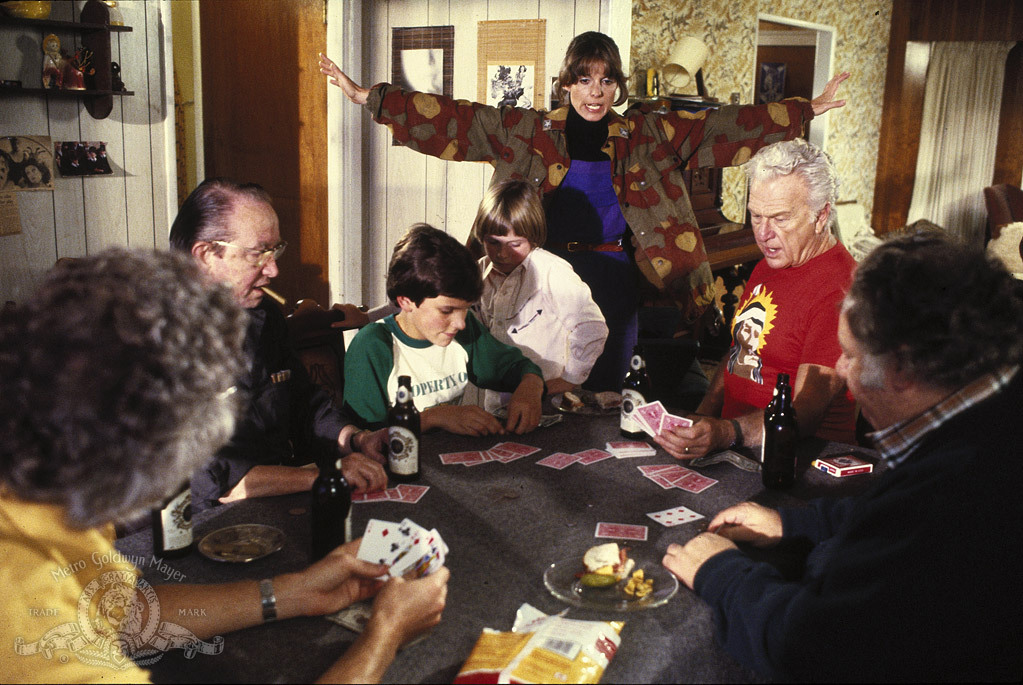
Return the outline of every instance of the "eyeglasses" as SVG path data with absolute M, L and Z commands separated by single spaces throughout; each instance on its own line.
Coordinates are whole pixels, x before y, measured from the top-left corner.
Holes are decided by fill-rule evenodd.
M 210 242 L 214 244 L 236 248 L 242 250 L 246 253 L 246 258 L 249 263 L 255 266 L 261 267 L 265 265 L 271 257 L 276 261 L 283 255 L 288 244 L 284 240 L 272 247 L 266 249 L 250 248 L 224 241 L 215 240 Z

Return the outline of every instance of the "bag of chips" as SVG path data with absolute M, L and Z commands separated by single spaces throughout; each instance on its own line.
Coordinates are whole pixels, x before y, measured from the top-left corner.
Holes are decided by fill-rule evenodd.
M 625 622 L 615 621 L 590 621 L 567 619 L 560 615 L 548 616 L 528 604 L 524 604 L 519 608 L 511 633 L 485 628 L 454 682 L 461 683 L 598 683 L 620 644 L 620 633 Z

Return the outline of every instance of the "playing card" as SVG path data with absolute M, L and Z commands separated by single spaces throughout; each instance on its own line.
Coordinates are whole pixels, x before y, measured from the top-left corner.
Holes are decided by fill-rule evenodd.
M 596 527 L 595 537 L 625 539 L 641 541 L 646 541 L 648 529 L 647 526 L 628 524 L 603 522 L 599 522 Z
M 484 453 L 480 451 L 465 451 L 467 452 L 445 453 L 439 455 L 441 463 L 446 465 L 455 464 L 463 464 L 467 462 L 481 462 L 485 460 Z
M 557 452 L 535 462 L 536 464 L 552 468 L 559 470 L 563 469 L 579 460 L 579 455 Z
M 682 468 L 675 464 L 660 464 L 656 465 L 644 465 L 636 467 L 645 475 L 650 475 L 670 470 Z
M 425 494 L 429 490 L 429 486 L 406 484 L 400 484 L 395 489 L 399 495 L 398 500 L 407 503 L 417 503 Z
M 499 454 L 513 454 L 521 456 L 527 456 L 540 451 L 540 448 L 513 442 L 502 442 L 493 446 L 490 451 Z
M 659 400 L 637 407 L 634 411 L 634 417 L 652 437 L 658 435 L 662 418 L 667 412 Z
M 666 430 L 678 427 L 689 427 L 693 425 L 693 421 L 689 419 L 670 414 L 665 414 L 662 418 L 658 434 Z
M 579 457 L 578 464 L 587 465 L 613 457 L 610 453 L 599 449 L 593 448 L 576 454 L 575 456 Z
M 704 518 L 703 515 L 697 513 L 683 506 L 679 506 L 673 508 L 647 514 L 647 516 L 661 524 L 669 527 L 678 525 Z
M 371 519 L 367 524 L 358 552 L 357 558 L 373 563 L 391 565 L 393 561 L 408 549 L 407 538 L 399 533 L 399 524 L 375 519 Z
M 676 487 L 694 493 L 699 493 L 717 483 L 719 481 L 695 472 L 691 472 L 674 481 Z
M 392 499 L 393 492 L 390 489 L 370 492 L 353 493 L 351 497 L 353 503 L 379 501 Z

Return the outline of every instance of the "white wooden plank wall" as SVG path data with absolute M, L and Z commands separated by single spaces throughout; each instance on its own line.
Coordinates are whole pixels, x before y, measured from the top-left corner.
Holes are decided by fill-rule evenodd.
M 169 31 L 169 13 L 164 17 L 160 1 L 120 0 L 118 6 L 132 32 L 111 33 L 111 57 L 121 65 L 124 84 L 135 96 L 114 97 L 113 110 L 107 119 L 93 119 L 78 98 L 26 96 L 0 98 L 0 135 L 44 135 L 55 141 L 105 141 L 114 175 L 65 179 L 55 172 L 54 191 L 17 192 L 23 233 L 0 237 L 0 301 L 23 301 L 58 258 L 83 256 L 113 245 L 140 247 L 166 247 L 170 215 L 167 190 L 174 184 L 168 177 L 167 154 L 174 141 L 169 137 L 168 93 L 173 91 L 170 72 L 162 66 L 170 60 L 164 47 Z M 17 78 L 27 87 L 40 87 L 41 40 L 50 30 L 4 26 L 0 28 L 0 78 Z M 77 21 L 82 2 L 54 1 L 51 19 Z M 55 31 L 68 50 L 79 36 L 72 32 Z
M 426 221 L 465 242 L 492 171 L 489 165 L 469 162 L 455 163 L 432 159 L 391 143 L 387 128 L 372 124 L 366 130 L 364 191 L 366 199 L 364 228 L 363 301 L 375 306 L 385 302 L 386 269 L 393 245 L 413 223 Z M 391 28 L 453 24 L 455 33 L 453 97 L 477 101 L 477 21 L 546 18 L 546 42 L 544 107 L 549 106 L 547 95 L 551 78 L 557 74 L 566 49 L 573 36 L 588 30 L 608 30 L 600 26 L 601 0 L 367 0 L 363 6 L 366 42 L 364 56 L 365 72 L 355 79 L 368 86 L 391 79 Z

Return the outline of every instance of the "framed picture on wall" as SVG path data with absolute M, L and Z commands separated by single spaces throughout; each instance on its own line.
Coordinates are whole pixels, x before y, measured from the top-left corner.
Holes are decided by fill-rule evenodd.
M 769 63 L 765 62 L 760 64 L 757 87 L 758 93 L 757 103 L 762 104 L 780 101 L 784 97 L 787 66 L 785 63 Z
M 520 107 L 545 108 L 546 91 L 545 56 L 546 19 L 532 20 L 516 20 L 482 21 L 478 22 L 478 53 L 477 57 L 478 81 L 477 101 L 496 106 L 510 105 Z
M 439 94 L 453 98 L 453 64 L 454 26 L 430 26 L 428 27 L 396 27 L 392 29 L 392 75 L 391 82 L 408 90 Z

